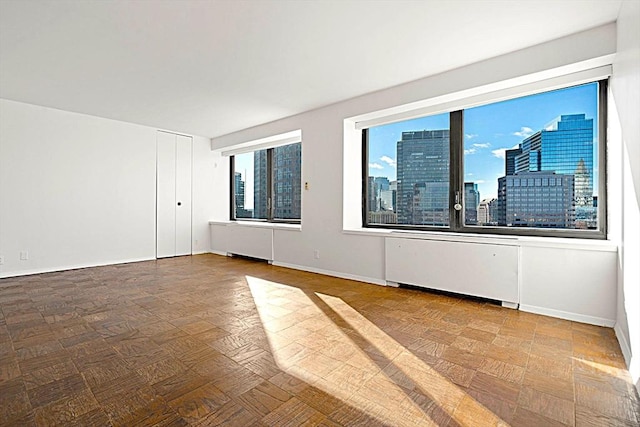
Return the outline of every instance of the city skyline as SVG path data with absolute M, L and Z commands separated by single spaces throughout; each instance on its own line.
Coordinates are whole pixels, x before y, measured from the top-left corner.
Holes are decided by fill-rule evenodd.
M 301 212 L 301 143 L 295 143 L 269 149 L 258 150 L 234 156 L 234 176 L 236 189 L 235 200 L 236 217 L 266 219 L 271 215 L 278 219 L 299 219 Z M 271 213 L 268 212 L 267 189 L 268 175 L 271 181 L 272 199 Z M 267 165 L 267 157 L 268 151 L 272 151 L 270 171 Z
M 493 225 L 512 227 L 564 228 L 596 229 L 598 224 L 597 209 L 597 194 L 593 194 L 593 162 L 594 152 L 593 131 L 594 121 L 583 114 L 562 115 L 542 129 L 531 134 L 515 147 L 505 151 L 504 176 L 497 178 L 498 196 L 492 216 L 485 205 L 484 221 L 478 224 L 478 208 L 481 201 L 477 183 L 464 181 L 465 225 Z M 370 215 L 384 209 L 378 201 L 381 194 L 375 182 L 390 182 L 384 177 L 368 177 L 369 223 L 383 223 L 436 226 L 449 226 L 449 128 L 421 131 L 405 131 L 397 144 L 397 181 L 393 181 L 397 186 L 397 205 L 392 206 L 395 216 Z
M 470 108 L 464 110 L 464 162 L 465 166 L 464 180 L 477 184 L 482 198 L 497 198 L 498 178 L 505 175 L 505 151 L 518 147 L 521 142 L 538 131 L 543 130 L 561 115 L 581 113 L 594 120 L 593 191 L 597 195 L 598 158 L 597 154 L 598 136 L 597 121 L 597 82 L 578 86 Z M 369 128 L 369 176 L 385 177 L 392 181 L 397 179 L 396 162 L 396 144 L 402 137 L 402 132 L 424 130 L 449 129 L 449 112 L 406 121 Z

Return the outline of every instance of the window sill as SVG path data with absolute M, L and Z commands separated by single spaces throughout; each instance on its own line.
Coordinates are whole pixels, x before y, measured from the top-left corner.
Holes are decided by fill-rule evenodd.
M 380 237 L 389 237 L 454 242 L 482 244 L 491 244 L 524 247 L 534 247 L 591 250 L 603 252 L 617 252 L 618 248 L 615 242 L 608 240 L 601 240 L 570 238 L 543 237 L 482 234 L 472 234 L 448 232 L 421 231 L 413 230 L 400 230 L 365 228 L 355 228 L 353 229 L 343 229 L 344 234 L 373 236 Z
M 277 230 L 299 231 L 303 230 L 301 224 L 282 223 L 251 221 L 209 221 L 209 225 L 217 225 L 233 227 L 242 227 L 259 228 L 263 228 Z

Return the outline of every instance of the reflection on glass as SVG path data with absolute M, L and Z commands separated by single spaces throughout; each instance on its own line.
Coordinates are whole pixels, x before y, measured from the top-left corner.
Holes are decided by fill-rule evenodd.
M 297 143 L 274 148 L 273 155 L 273 192 L 274 208 L 273 217 L 276 219 L 301 219 L 301 143 Z

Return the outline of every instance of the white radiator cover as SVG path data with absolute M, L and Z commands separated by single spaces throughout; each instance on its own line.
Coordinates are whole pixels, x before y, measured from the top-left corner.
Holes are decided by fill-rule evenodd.
M 385 238 L 385 281 L 405 284 L 487 298 L 513 304 L 519 304 L 519 247 L 514 245 L 484 244 L 402 238 Z
M 212 250 L 217 253 L 227 254 L 242 255 L 272 261 L 273 259 L 273 231 L 271 228 L 256 226 L 255 227 L 249 226 L 238 225 L 234 223 L 228 224 L 211 224 L 211 234 Z

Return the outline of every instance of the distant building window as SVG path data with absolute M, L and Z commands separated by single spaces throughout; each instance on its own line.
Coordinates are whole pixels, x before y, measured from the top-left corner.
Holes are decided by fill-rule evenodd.
M 295 143 L 276 147 L 244 153 L 231 156 L 232 185 L 231 192 L 232 207 L 231 219 L 248 219 L 268 221 L 300 222 L 301 214 L 301 143 Z
M 364 194 L 363 221 L 365 226 L 486 233 L 599 238 L 606 238 L 605 177 L 606 81 L 605 80 L 446 113 L 363 129 L 363 168 L 366 172 Z

